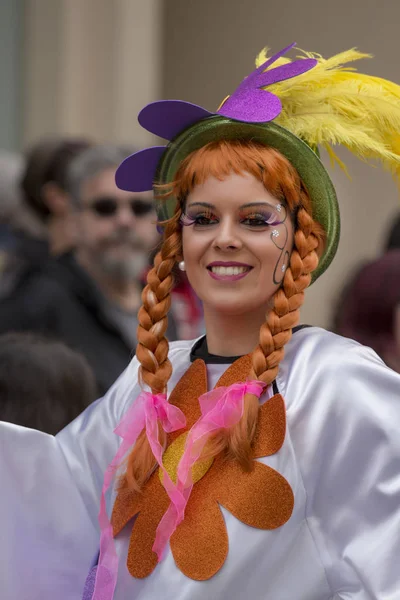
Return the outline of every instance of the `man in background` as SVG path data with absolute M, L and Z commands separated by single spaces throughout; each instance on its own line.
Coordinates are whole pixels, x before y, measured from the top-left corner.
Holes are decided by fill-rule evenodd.
M 24 293 L 0 303 L 0 331 L 35 331 L 61 340 L 85 355 L 96 376 L 99 395 L 105 393 L 129 362 L 136 346 L 137 311 L 141 303 L 143 273 L 147 268 L 149 254 L 159 242 L 151 193 L 130 193 L 119 190 L 115 183 L 115 171 L 119 164 L 133 150 L 116 146 L 95 146 L 79 154 L 70 165 L 66 186 L 72 209 L 75 228 L 75 249 L 60 256 L 45 268 L 25 286 Z M 172 321 L 167 336 L 171 339 L 176 339 Z
M 55 137 L 41 139 L 32 145 L 21 160 L 21 167 L 15 180 L 15 197 L 13 202 L 8 202 L 9 217 L 6 224 L 9 232 L 7 249 L 5 248 L 5 263 L 0 282 L 0 297 L 4 298 L 11 294 L 14 296 L 22 293 L 27 282 L 55 256 L 71 249 L 75 243 L 68 196 L 65 190 L 67 169 L 72 160 L 91 145 L 86 139 Z
M 58 255 L 72 249 L 74 245 L 74 226 L 69 198 L 67 191 L 67 176 L 70 165 L 81 153 L 91 147 L 92 143 L 88 140 L 81 138 L 59 137 L 42 138 L 29 149 L 26 155 L 26 167 L 22 177 L 20 185 L 24 203 L 28 206 L 42 224 L 46 232 L 48 251 L 51 255 Z

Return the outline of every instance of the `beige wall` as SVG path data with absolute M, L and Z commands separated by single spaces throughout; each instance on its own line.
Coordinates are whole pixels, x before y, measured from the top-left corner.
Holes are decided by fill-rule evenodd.
M 392 79 L 400 83 L 400 39 L 399 34 L 400 2 L 389 0 L 338 0 L 331 2 L 316 0 L 288 0 L 281 2 L 262 0 L 167 0 L 164 85 L 165 97 L 190 100 L 213 110 L 253 67 L 253 59 L 260 49 L 266 45 L 276 51 L 294 41 L 302 48 L 328 55 L 356 46 L 361 50 L 372 53 L 377 57 L 360 65 L 365 71 Z M 331 268 L 307 293 L 307 298 L 302 314 L 302 321 L 323 326 L 329 325 L 334 300 L 347 273 L 361 261 L 376 255 L 381 246 L 386 227 L 395 211 L 400 210 L 399 195 L 389 174 L 362 164 L 352 157 L 342 153 L 352 177 L 350 182 L 337 168 L 331 172 L 338 193 L 342 216 L 342 237 L 339 251 Z
M 152 142 L 151 136 L 138 126 L 136 118 L 139 109 L 148 102 L 164 97 L 187 99 L 212 109 L 229 93 L 252 68 L 255 55 L 265 44 L 277 51 L 294 40 L 301 47 L 327 55 L 355 46 L 374 54 L 376 58 L 361 65 L 365 70 L 400 82 L 399 53 L 400 2 L 389 0 L 338 0 L 331 2 L 316 0 L 288 0 L 284 3 L 258 0 L 25 0 L 25 78 L 22 123 L 24 145 L 47 133 L 80 134 L 103 140 L 130 142 L 142 145 Z M 308 291 L 302 317 L 303 322 L 329 326 L 334 300 L 347 274 L 362 260 L 375 256 L 379 250 L 390 218 L 400 207 L 398 194 L 390 176 L 379 169 L 373 169 L 344 154 L 352 178 L 351 182 L 337 169 L 331 173 L 337 188 L 342 213 L 343 231 L 339 252 L 329 271 Z
M 133 143 L 144 146 L 152 137 L 139 127 L 136 117 L 139 110 L 144 104 L 161 95 L 162 81 L 163 0 L 25 0 L 25 28 L 24 67 L 25 73 L 23 121 L 23 141 L 25 145 L 45 134 L 58 134 L 85 135 L 98 139 Z

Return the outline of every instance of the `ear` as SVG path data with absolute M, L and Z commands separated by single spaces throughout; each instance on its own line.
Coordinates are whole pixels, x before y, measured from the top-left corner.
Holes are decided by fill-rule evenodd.
M 56 183 L 52 182 L 47 182 L 42 188 L 42 194 L 43 200 L 50 212 L 52 216 L 62 217 L 67 215 L 70 210 L 70 203 L 68 194 L 59 187 Z

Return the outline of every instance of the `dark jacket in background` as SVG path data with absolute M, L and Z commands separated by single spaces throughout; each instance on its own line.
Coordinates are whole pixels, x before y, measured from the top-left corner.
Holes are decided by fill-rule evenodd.
M 25 273 L 11 295 L 0 300 L 0 333 L 11 331 L 34 331 L 64 341 L 68 346 L 81 352 L 85 355 L 96 376 L 99 395 L 103 395 L 127 366 L 134 353 L 134 348 L 130 347 L 115 323 L 111 321 L 104 308 L 104 299 L 92 280 L 69 253 L 55 259 L 50 259 L 42 269 L 33 267 Z
M 21 231 L 15 231 L 6 226 L 2 226 L 0 236 L 0 249 L 2 260 L 0 279 L 0 300 L 12 294 L 14 291 L 25 278 L 27 273 L 33 270 L 37 271 L 45 268 L 46 264 L 50 257 L 48 242 L 45 240 L 32 237 Z

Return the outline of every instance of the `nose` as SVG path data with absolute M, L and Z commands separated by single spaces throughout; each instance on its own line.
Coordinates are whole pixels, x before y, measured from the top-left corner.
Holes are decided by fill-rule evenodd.
M 130 228 L 134 227 L 135 223 L 135 217 L 133 213 L 129 204 L 121 203 L 118 208 L 116 215 L 116 222 L 119 227 L 124 228 Z
M 241 249 L 243 245 L 238 231 L 236 225 L 233 221 L 229 220 L 221 220 L 221 221 L 217 228 L 215 237 L 213 243 L 213 247 L 216 249 L 233 251 Z

